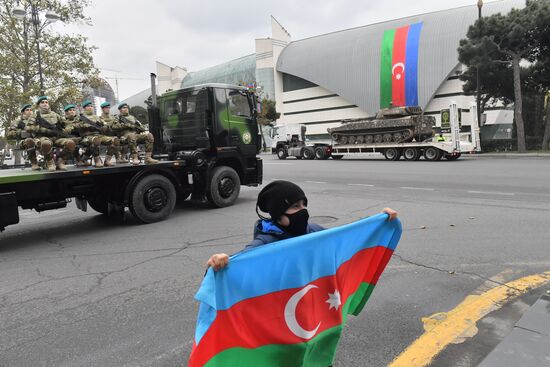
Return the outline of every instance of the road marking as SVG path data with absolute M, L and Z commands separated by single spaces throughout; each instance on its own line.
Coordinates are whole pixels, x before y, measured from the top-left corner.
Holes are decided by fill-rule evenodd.
M 500 192 L 486 191 L 468 191 L 468 193 L 479 194 L 496 195 L 513 196 L 515 196 L 515 194 L 513 193 Z
M 306 183 L 321 184 L 326 184 L 327 182 L 311 181 L 305 181 Z
M 348 186 L 355 186 L 370 187 L 374 187 L 374 185 L 368 184 L 348 184 Z
M 433 188 L 428 188 L 412 187 L 400 187 L 401 189 L 414 190 L 418 190 L 431 191 L 435 191 L 435 189 Z
M 454 309 L 446 313 L 437 313 L 427 318 L 423 318 L 425 332 L 389 364 L 388 367 L 394 367 L 413 366 L 417 367 L 428 366 L 435 357 L 451 343 L 461 342 L 465 338 L 473 336 L 477 333 L 476 323 L 489 313 L 499 309 L 508 302 L 534 289 L 550 283 L 550 271 L 525 277 L 494 288 L 480 295 L 470 295 Z

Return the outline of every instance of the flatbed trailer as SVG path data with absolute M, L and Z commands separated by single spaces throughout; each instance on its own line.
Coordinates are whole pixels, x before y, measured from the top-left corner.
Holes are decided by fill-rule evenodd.
M 121 218 L 124 214 L 125 208 L 129 208 L 131 214 L 144 224 L 162 220 L 169 216 L 174 208 L 177 200 L 184 200 L 194 193 L 199 198 L 205 198 L 215 207 L 224 207 L 232 204 L 239 195 L 240 185 L 256 185 L 261 182 L 262 177 L 232 175 L 236 170 L 226 166 L 216 166 L 211 168 L 206 176 L 210 179 L 205 183 L 205 176 L 196 171 L 190 170 L 186 160 L 175 160 L 146 165 L 119 165 L 114 167 L 92 168 L 78 168 L 70 166 L 67 171 L 33 171 L 29 168 L 21 169 L 0 169 L 0 229 L 19 222 L 18 209 L 32 209 L 38 212 L 66 207 L 73 199 L 80 210 L 87 211 L 88 206 L 97 212 L 108 216 Z M 256 176 L 262 172 L 262 161 L 258 158 L 254 172 Z

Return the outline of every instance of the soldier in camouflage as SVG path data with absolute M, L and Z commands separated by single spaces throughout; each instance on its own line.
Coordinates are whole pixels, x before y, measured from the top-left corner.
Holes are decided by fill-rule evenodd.
M 114 123 L 115 125 L 116 119 L 110 113 L 110 108 L 111 106 L 109 102 L 104 102 L 100 105 L 102 112 L 99 118 L 101 123 L 105 126 L 106 130 L 105 135 L 116 137 L 117 135 L 113 128 Z M 123 145 L 121 141 L 119 146 L 114 153 L 116 160 L 116 164 L 125 164 L 129 162 L 126 158 L 127 150 L 127 145 Z M 121 149 L 122 151 L 125 154 L 121 154 Z
M 144 143 L 146 152 L 145 159 L 145 164 L 151 164 L 159 162 L 152 157 L 154 138 L 152 134 L 145 130 L 141 123 L 133 116 L 129 114 L 129 107 L 127 103 L 121 103 L 118 107 L 120 113 L 117 117 L 117 121 L 113 126 L 113 128 L 121 138 L 127 141 L 131 155 L 131 162 L 135 165 L 139 164 L 137 145 Z
M 66 138 L 69 136 L 63 131 L 64 123 L 62 117 L 50 109 L 48 98 L 47 96 L 40 96 L 37 101 L 37 105 L 38 109 L 35 114 L 34 119 L 28 123 L 25 129 L 27 132 L 31 133 L 37 148 L 43 156 L 49 171 L 56 171 L 56 166 L 53 160 L 53 145 L 62 148 L 61 157 L 62 157 L 72 154 L 77 145 L 71 140 Z M 65 169 L 63 158 L 61 158 L 58 167 L 60 169 Z M 63 139 L 58 142 L 59 139 Z
M 40 168 L 37 161 L 35 142 L 30 133 L 25 130 L 27 124 L 32 123 L 33 116 L 32 105 L 30 104 L 25 104 L 20 108 L 21 117 L 13 121 L 8 128 L 6 132 L 6 138 L 9 140 L 20 141 L 20 148 L 26 150 L 28 158 L 31 164 L 31 168 L 34 170 L 39 170 Z
M 107 129 L 100 120 L 99 117 L 94 114 L 92 102 L 90 101 L 84 101 L 82 105 L 84 109 L 84 113 L 80 115 L 79 121 L 74 124 L 72 128 L 72 133 L 77 133 L 81 138 L 80 144 L 84 147 L 90 149 L 94 160 L 95 167 L 103 167 L 104 165 L 101 160 L 100 155 L 100 145 L 103 145 L 107 147 L 107 154 L 105 158 L 105 166 L 113 166 L 112 160 L 112 156 L 118 148 L 119 144 L 119 140 L 117 137 L 107 136 L 103 134 L 107 131 Z
M 69 138 L 74 141 L 76 145 L 76 149 L 74 150 L 72 158 L 73 158 L 77 167 L 82 167 L 86 165 L 82 155 L 81 156 L 79 145 L 82 138 L 75 136 L 76 132 L 73 125 L 80 121 L 79 120 L 77 113 L 75 104 L 69 104 L 64 107 L 65 119 L 64 121 L 65 123 L 64 131 L 72 136 Z M 71 159 L 68 156 L 67 159 Z

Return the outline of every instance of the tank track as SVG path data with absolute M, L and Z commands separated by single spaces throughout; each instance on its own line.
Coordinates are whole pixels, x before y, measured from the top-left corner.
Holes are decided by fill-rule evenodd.
M 415 138 L 413 129 L 401 129 L 397 130 L 376 131 L 369 133 L 345 132 L 336 132 L 331 135 L 334 141 L 341 145 L 356 144 L 388 144 L 412 142 Z

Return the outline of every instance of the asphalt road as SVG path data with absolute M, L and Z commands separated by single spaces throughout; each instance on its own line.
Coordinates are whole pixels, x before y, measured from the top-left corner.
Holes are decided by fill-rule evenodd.
M 71 203 L 67 209 L 41 213 L 21 212 L 21 223 L 0 234 L 0 366 L 184 366 L 192 345 L 197 305 L 193 298 L 204 273 L 206 259 L 214 252 L 238 252 L 251 238 L 255 200 L 260 188 L 244 188 L 235 206 L 222 209 L 207 209 L 199 203 L 182 203 L 167 221 L 141 226 L 131 219 L 122 224 L 113 224 L 93 212 L 82 213 Z M 289 179 L 302 186 L 308 197 L 311 220 L 328 227 L 344 224 L 375 213 L 387 206 L 398 210 L 404 229 L 401 242 L 366 307 L 358 317 L 350 317 L 339 347 L 335 366 L 385 366 L 423 332 L 422 317 L 452 309 L 467 296 L 500 282 L 550 270 L 550 159 L 529 158 L 507 159 L 467 157 L 455 162 L 388 162 L 383 160 L 361 159 L 316 161 L 278 160 L 265 155 L 265 183 L 275 179 Z M 524 299 L 507 307 L 504 313 L 483 321 L 478 335 L 448 349 L 434 362 L 434 366 L 475 366 L 509 329 L 527 306 Z

